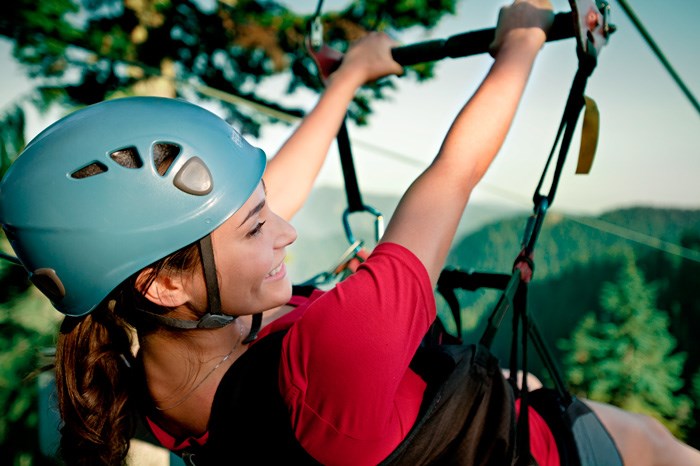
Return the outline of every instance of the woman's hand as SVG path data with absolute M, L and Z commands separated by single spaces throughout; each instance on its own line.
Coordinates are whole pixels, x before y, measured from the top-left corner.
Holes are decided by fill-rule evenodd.
M 516 0 L 510 6 L 502 7 L 499 14 L 495 37 L 490 47 L 490 52 L 492 56 L 496 57 L 501 49 L 508 44 L 527 42 L 541 48 L 545 41 L 547 32 L 552 24 L 554 17 L 550 0 Z
M 372 32 L 353 43 L 345 55 L 339 68 L 329 78 L 330 82 L 343 76 L 353 80 L 358 86 L 392 74 L 400 76 L 403 72 L 403 67 L 392 59 L 391 48 L 396 47 L 397 43 L 384 33 Z

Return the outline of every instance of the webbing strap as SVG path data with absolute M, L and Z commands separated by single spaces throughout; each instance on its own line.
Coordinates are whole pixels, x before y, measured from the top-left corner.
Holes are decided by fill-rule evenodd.
M 247 337 L 243 341 L 243 343 L 247 344 L 257 339 L 258 333 L 261 328 L 262 324 L 262 313 L 257 313 L 252 316 L 252 321 L 250 330 Z
M 323 32 L 319 17 L 320 9 L 309 23 L 309 35 L 306 42 L 306 49 L 316 64 L 320 77 L 323 82 L 336 70 L 342 60 L 343 54 L 323 44 Z M 349 213 L 365 210 L 362 200 L 357 179 L 346 122 L 344 118 L 337 134 L 337 143 L 344 180 Z
M 527 294 L 527 284 L 522 282 L 515 296 L 515 302 L 513 324 L 513 337 L 511 357 L 510 383 L 520 398 L 520 410 L 517 423 L 516 436 L 517 466 L 525 466 L 530 464 L 531 451 L 530 446 L 529 419 L 529 388 L 527 383 L 528 377 L 528 332 L 529 324 L 526 306 Z M 522 380 L 519 388 L 517 382 L 517 351 L 518 325 L 520 329 L 521 361 Z
M 578 118 L 585 103 L 584 93 L 587 82 L 595 67 L 597 62 L 595 55 L 580 52 L 579 57 L 579 65 L 572 84 L 555 140 L 534 194 L 533 199 L 535 206 L 540 206 L 542 199 L 546 199 L 548 206 L 552 204 L 558 186 L 561 173 L 573 136 Z M 557 160 L 549 191 L 545 196 L 541 192 L 549 167 L 561 138 Z
M 346 195 L 348 206 L 348 212 L 358 212 L 366 210 L 360 192 L 355 169 L 346 122 L 344 119 L 337 135 L 337 143 L 340 156 L 340 160 L 345 186 Z
M 137 308 L 143 317 L 159 323 L 168 327 L 185 330 L 205 328 L 220 328 L 228 325 L 235 321 L 236 317 L 221 314 L 221 306 L 218 283 L 210 235 L 207 235 L 199 241 L 198 245 L 203 269 L 208 302 L 208 312 L 198 320 L 190 320 L 174 318 L 165 316 L 143 309 Z
M 236 320 L 237 316 L 226 315 L 221 313 L 221 307 L 220 290 L 217 277 L 213 248 L 210 234 L 200 240 L 199 245 L 208 299 L 208 313 L 199 319 L 197 328 L 217 328 L 225 326 Z M 262 323 L 262 313 L 253 314 L 251 327 L 247 336 L 244 340 L 244 343 L 249 343 L 256 339 Z

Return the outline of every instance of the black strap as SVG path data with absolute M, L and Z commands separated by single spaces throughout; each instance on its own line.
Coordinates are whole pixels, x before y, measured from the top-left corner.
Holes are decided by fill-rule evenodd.
M 199 241 L 199 248 L 203 269 L 208 302 L 208 309 L 210 314 L 217 315 L 221 314 L 221 304 L 218 281 L 212 243 L 210 235 L 207 235 Z
M 366 210 L 362 200 L 356 175 L 350 141 L 347 128 L 346 119 L 344 118 L 338 131 L 336 138 L 344 180 L 348 207 L 347 211 L 352 213 Z M 307 48 L 309 53 L 316 63 L 320 78 L 324 82 L 340 63 L 340 57 L 329 57 L 324 53 L 330 50 L 323 45 L 323 27 L 320 21 L 321 12 L 323 1 L 319 0 L 316 11 L 307 24 L 308 33 Z
M 470 291 L 474 291 L 481 288 L 490 288 L 504 290 L 508 285 L 511 276 L 502 274 L 475 272 L 467 272 L 459 270 L 443 269 L 437 283 L 437 291 L 442 295 L 449 307 L 457 330 L 457 337 L 461 342 L 462 322 L 460 305 L 454 289 L 461 289 Z M 482 342 L 486 347 L 490 347 L 490 342 L 486 343 Z
M 210 235 L 207 235 L 199 241 L 198 245 L 203 269 L 208 302 L 208 312 L 202 316 L 199 320 L 188 320 L 168 317 L 145 310 L 137 308 L 140 312 L 141 316 L 165 326 L 182 330 L 220 328 L 235 322 L 236 316 L 225 315 L 221 313 L 221 303 L 217 276 L 212 244 Z
M 208 313 L 198 320 L 197 328 L 217 328 L 225 326 L 233 322 L 238 317 L 229 315 L 222 314 L 221 309 L 220 291 L 216 271 L 216 267 L 212 243 L 210 235 L 207 235 L 199 241 L 199 245 L 208 299 Z M 256 339 L 262 323 L 262 313 L 253 314 L 251 326 L 248 336 L 244 339 L 244 343 L 249 343 Z
M 579 50 L 579 65 L 570 90 L 557 134 L 540 179 L 537 186 L 533 199 L 535 206 L 539 206 L 544 197 L 547 201 L 548 206 L 552 205 L 563 167 L 569 149 L 580 113 L 585 104 L 584 94 L 587 82 L 597 63 L 597 59 L 592 51 L 588 53 Z M 556 150 L 557 144 L 561 138 L 558 156 L 549 191 L 546 196 L 541 193 L 541 189 L 547 175 L 549 166 Z
M 135 309 L 140 312 L 139 316 L 168 327 L 184 330 L 200 329 L 205 328 L 221 328 L 230 324 L 235 321 L 236 316 L 218 315 L 214 315 L 207 313 L 198 320 L 187 320 L 168 317 L 140 308 Z
M 522 381 L 519 388 L 520 404 L 520 409 L 517 423 L 516 438 L 516 448 L 518 460 L 517 465 L 522 466 L 530 464 L 531 458 L 529 423 L 529 388 L 527 383 L 528 375 L 528 332 L 529 326 L 528 315 L 526 306 L 527 294 L 527 288 L 526 284 L 522 284 L 515 296 L 515 310 L 517 315 L 514 319 L 514 321 L 520 320 L 521 346 L 521 359 Z M 513 362 L 511 362 L 511 383 L 515 382 L 517 388 L 517 371 L 513 372 Z M 517 325 L 514 325 L 514 336 L 517 334 Z
M 344 119 L 337 135 L 337 143 L 340 156 L 341 166 L 344 180 L 349 212 L 357 212 L 364 211 L 365 207 L 362 200 L 357 179 L 346 122 Z
M 252 316 L 252 321 L 250 330 L 247 337 L 242 341 L 246 344 L 250 343 L 257 339 L 258 333 L 262 325 L 262 313 L 257 313 Z

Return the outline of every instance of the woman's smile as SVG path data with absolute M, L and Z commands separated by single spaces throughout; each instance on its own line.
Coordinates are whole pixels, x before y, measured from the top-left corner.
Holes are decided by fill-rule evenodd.
M 269 272 L 265 277 L 265 281 L 277 280 L 286 276 L 286 267 L 284 263 L 283 261 L 281 264 Z

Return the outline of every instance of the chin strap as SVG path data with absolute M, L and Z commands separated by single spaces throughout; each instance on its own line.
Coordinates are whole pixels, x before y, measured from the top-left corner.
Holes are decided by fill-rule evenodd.
M 196 321 L 168 317 L 144 310 L 138 309 L 145 316 L 163 325 L 174 328 L 186 330 L 195 329 L 211 329 L 224 327 L 234 322 L 238 316 L 224 315 L 221 311 L 221 301 L 211 238 L 209 234 L 198 242 L 203 269 L 208 302 L 208 312 Z M 262 313 L 252 315 L 252 323 L 248 336 L 242 341 L 247 344 L 255 340 L 262 324 Z

